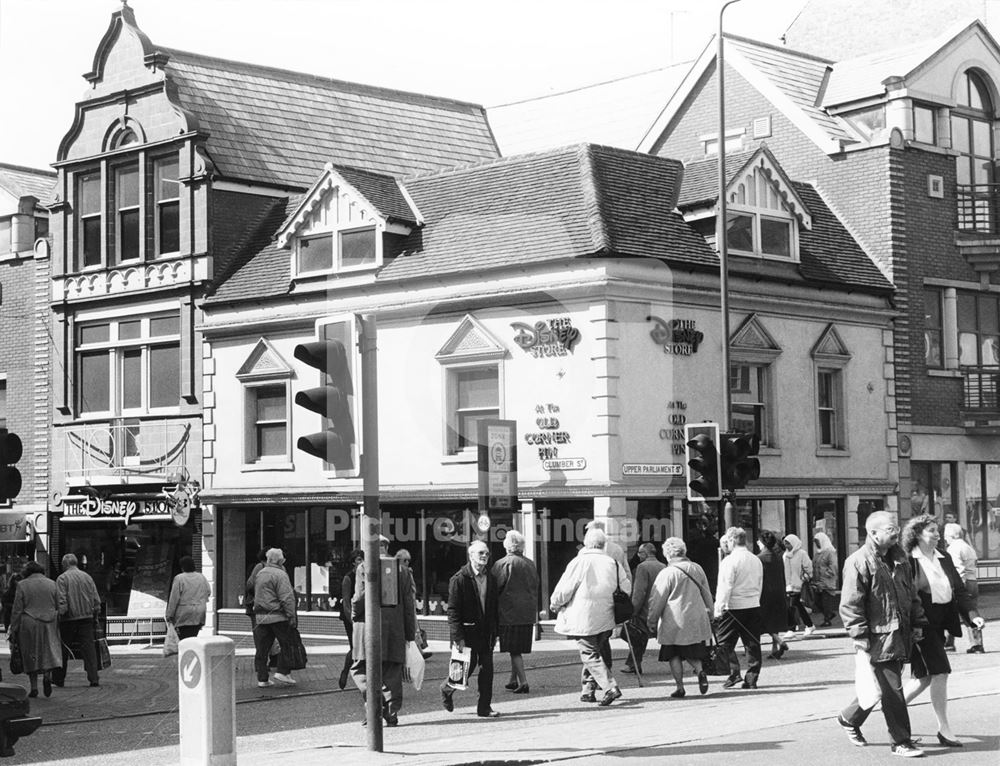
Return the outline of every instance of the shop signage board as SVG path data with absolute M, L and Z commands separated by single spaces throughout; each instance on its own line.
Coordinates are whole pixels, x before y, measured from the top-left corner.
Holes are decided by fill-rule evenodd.
M 3 511 L 0 514 L 0 542 L 23 542 L 27 540 L 27 522 L 26 513 Z
M 477 422 L 478 452 L 479 502 L 481 511 L 498 510 L 510 510 L 515 507 L 517 498 L 517 451 L 516 421 L 506 420 L 484 419 Z
M 544 470 L 550 471 L 582 470 L 586 469 L 587 463 L 586 458 L 558 458 L 554 459 L 547 459 L 542 461 L 542 465 Z
M 622 476 L 684 476 L 684 468 L 683 464 L 643 463 L 622 463 Z
M 119 519 L 127 525 L 133 521 L 167 521 L 172 519 L 172 510 L 170 502 L 165 499 L 122 499 L 89 497 L 81 500 L 63 500 L 61 519 L 65 521 L 87 520 L 104 521 Z

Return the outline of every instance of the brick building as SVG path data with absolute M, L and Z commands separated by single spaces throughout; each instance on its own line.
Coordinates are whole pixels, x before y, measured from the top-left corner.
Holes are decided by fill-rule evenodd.
M 979 21 L 951 28 L 936 38 L 855 58 L 835 61 L 734 36 L 726 37 L 726 142 L 728 151 L 751 150 L 765 144 L 792 177 L 810 179 L 896 288 L 896 317 L 890 358 L 896 373 L 890 389 L 890 409 L 898 424 L 899 442 L 889 445 L 900 474 L 899 507 L 903 519 L 923 510 L 956 516 L 980 554 L 981 578 L 1000 578 L 1000 257 L 994 168 L 1000 112 L 1000 49 Z M 717 151 L 717 75 L 714 43 L 696 62 L 641 145 L 641 149 L 695 163 Z
M 0 361 L 0 427 L 18 436 L 22 443 L 23 455 L 16 465 L 22 479 L 22 488 L 15 498 L 5 498 L 0 508 L 0 567 L 10 571 L 18 570 L 29 559 L 46 560 L 49 444 L 49 362 L 51 347 L 48 332 L 48 215 L 43 205 L 50 198 L 55 180 L 54 172 L 0 163 Z

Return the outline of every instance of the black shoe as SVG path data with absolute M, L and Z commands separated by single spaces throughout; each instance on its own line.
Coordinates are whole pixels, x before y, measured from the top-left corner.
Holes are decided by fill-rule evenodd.
M 50 697 L 52 693 L 52 684 L 49 678 L 43 678 L 43 693 L 45 697 Z
M 513 691 L 514 694 L 529 694 L 530 688 L 528 684 L 523 685 L 519 686 L 515 689 Z
M 500 716 L 500 712 L 496 711 L 491 708 L 487 711 L 481 712 L 477 712 L 477 717 L 492 718 L 496 718 Z
M 742 677 L 738 675 L 733 676 L 729 676 L 723 684 L 723 688 L 726 689 L 732 688 L 743 681 Z
M 741 688 L 744 689 L 757 689 L 757 685 L 756 681 L 748 678 L 743 681 Z
M 582 693 L 580 699 L 581 702 L 593 703 L 597 702 L 595 691 L 591 690 L 591 691 Z
M 517 689 L 520 684 L 515 680 L 504 685 L 504 688 L 508 690 L 513 691 Z
M 38 696 L 38 690 L 36 689 L 31 689 L 28 694 L 28 697 L 33 698 L 39 697 Z
M 605 692 L 602 698 L 598 703 L 599 706 L 608 706 L 621 697 L 623 692 L 617 687 L 613 687 Z
M 91 687 L 99 687 L 99 685 L 100 685 L 98 681 L 93 681 L 88 685 Z
M 338 682 L 338 686 L 340 690 L 344 690 L 346 686 L 348 678 L 349 669 L 344 669 L 341 673 Z
M 668 696 L 674 698 L 683 698 L 687 695 L 685 689 L 681 688 L 682 689 L 677 689 Z
M 850 742 L 856 746 L 862 747 L 868 745 L 867 741 L 862 734 L 860 727 L 850 724 L 838 715 L 837 720 L 838 724 L 843 728 Z
M 61 688 L 64 687 L 64 681 L 60 681 L 54 680 L 52 682 L 54 686 Z
M 936 736 L 940 744 L 947 747 L 955 748 L 959 748 L 964 747 L 963 743 L 956 740 L 952 740 L 945 737 L 939 732 L 937 732 Z
M 443 689 L 441 691 L 442 705 L 446 711 L 451 712 L 454 710 L 453 692 L 449 692 Z
M 385 722 L 386 726 L 391 727 L 396 727 L 398 724 L 398 716 L 396 713 L 389 710 L 388 707 L 384 707 L 382 716 Z
M 707 676 L 704 672 L 698 672 L 698 680 L 699 692 L 703 695 L 707 693 L 709 689 L 709 684 Z
M 971 654 L 978 653 L 985 653 L 984 647 L 981 645 L 975 645 L 967 649 L 967 653 Z

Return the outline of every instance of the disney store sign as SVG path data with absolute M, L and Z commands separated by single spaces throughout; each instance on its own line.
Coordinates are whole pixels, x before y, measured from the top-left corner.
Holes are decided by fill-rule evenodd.
M 699 345 L 704 341 L 704 334 L 696 328 L 695 320 L 679 319 L 666 320 L 651 314 L 647 319 L 655 324 L 649 334 L 654 342 L 662 347 L 665 354 L 681 356 L 689 356 L 697 352 Z
M 141 520 L 153 519 L 164 520 L 171 518 L 171 507 L 166 499 L 159 500 L 111 499 L 88 498 L 84 500 L 63 501 L 62 518 L 67 519 L 122 519 L 127 526 L 135 518 Z
M 579 342 L 581 336 L 580 329 L 573 327 L 570 317 L 561 317 L 536 322 L 533 326 L 518 322 L 510 324 L 516 333 L 513 339 L 516 344 L 535 358 L 565 356 L 572 352 L 575 345 Z

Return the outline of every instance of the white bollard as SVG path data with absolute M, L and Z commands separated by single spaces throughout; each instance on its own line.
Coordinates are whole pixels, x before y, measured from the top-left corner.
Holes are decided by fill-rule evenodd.
M 235 715 L 235 644 L 229 637 L 212 636 L 203 638 L 187 638 L 178 643 L 178 683 L 179 705 L 180 766 L 233 766 L 237 763 Z

